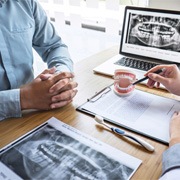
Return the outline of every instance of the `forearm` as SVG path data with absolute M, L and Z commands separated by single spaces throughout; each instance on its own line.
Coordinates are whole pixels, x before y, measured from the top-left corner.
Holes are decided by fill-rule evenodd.
M 61 42 L 57 43 L 57 44 L 55 48 L 50 48 L 52 49 L 48 52 L 48 56 L 43 58 L 47 63 L 48 64 L 48 68 L 55 67 L 56 67 L 56 71 L 61 72 L 73 72 L 73 61 L 72 61 L 69 53 L 68 50 L 67 46 Z
M 48 20 L 47 16 L 46 16 L 44 11 L 41 7 L 37 1 L 35 1 L 33 6 L 32 7 L 34 16 L 35 24 L 37 24 L 34 34 L 33 43 L 33 47 L 38 53 L 42 58 L 44 62 L 46 62 L 48 66 L 48 68 L 54 67 L 55 66 L 58 71 L 63 72 L 72 72 L 73 70 L 73 63 L 70 56 L 67 45 L 63 42 L 61 38 L 57 33 L 54 27 Z M 42 32 L 43 29 L 43 34 Z
M 1 120 L 12 117 L 20 117 L 22 116 L 20 104 L 20 90 L 18 89 L 12 89 L 14 90 L 0 91 L 0 120 Z

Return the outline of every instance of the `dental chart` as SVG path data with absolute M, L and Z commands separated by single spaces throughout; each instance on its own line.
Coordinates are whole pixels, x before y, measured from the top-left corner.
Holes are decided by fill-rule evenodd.
M 0 179 L 3 180 L 36 179 L 62 179 L 66 180 L 70 179 L 109 180 L 109 179 L 114 180 L 125 180 L 130 179 L 142 162 L 142 161 L 134 157 L 120 151 L 83 133 L 76 129 L 52 117 L 46 123 L 20 138 L 16 141 L 1 149 L 0 154 Z
M 114 85 L 109 86 L 92 98 L 91 98 L 85 103 L 77 108 L 77 110 L 90 114 L 94 115 L 98 115 L 102 116 L 105 120 L 126 128 L 166 144 L 169 142 L 169 122 L 171 117 L 174 111 L 180 111 L 180 105 L 179 101 L 174 100 L 159 96 L 135 89 L 131 95 L 127 96 L 118 96 L 114 91 Z

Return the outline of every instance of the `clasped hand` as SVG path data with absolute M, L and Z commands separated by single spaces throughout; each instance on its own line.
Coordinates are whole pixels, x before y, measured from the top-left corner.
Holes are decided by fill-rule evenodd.
M 52 69 L 48 69 L 43 72 L 36 78 L 30 83 L 23 86 L 20 89 L 21 108 L 22 110 L 27 109 L 38 109 L 45 110 L 57 108 L 64 106 L 71 102 L 72 102 L 73 97 L 76 95 L 77 91 L 78 90 L 74 88 L 76 88 L 78 84 L 77 83 L 73 81 L 74 76 L 72 73 L 68 72 L 55 73 L 55 68 L 50 68 Z

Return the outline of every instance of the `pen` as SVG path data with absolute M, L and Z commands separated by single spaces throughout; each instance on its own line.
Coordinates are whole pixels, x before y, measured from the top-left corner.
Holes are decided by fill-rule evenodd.
M 150 77 L 147 76 L 143 78 L 138 80 L 131 84 L 134 85 L 135 85 L 148 79 Z M 165 69 L 166 68 L 161 68 L 163 69 L 160 69 L 156 71 L 152 72 L 153 73 L 159 74 L 160 73 L 164 71 Z

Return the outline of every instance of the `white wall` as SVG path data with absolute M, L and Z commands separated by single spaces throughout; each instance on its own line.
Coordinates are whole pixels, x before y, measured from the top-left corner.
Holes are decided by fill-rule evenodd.
M 180 0 L 149 0 L 149 7 L 164 9 L 176 10 L 180 10 Z

